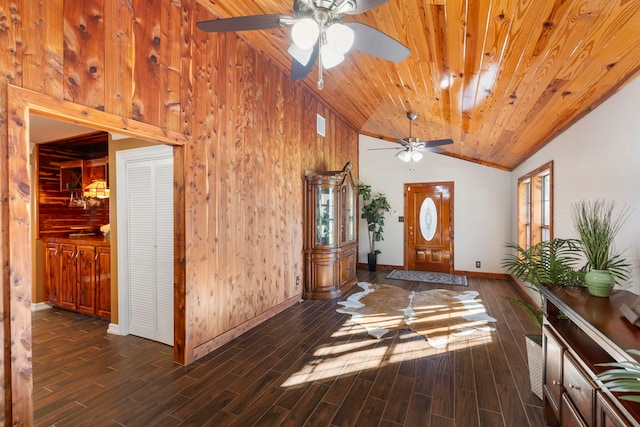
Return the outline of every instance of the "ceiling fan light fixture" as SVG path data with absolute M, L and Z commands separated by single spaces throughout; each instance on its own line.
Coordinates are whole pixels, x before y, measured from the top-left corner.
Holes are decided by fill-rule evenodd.
M 409 162 L 411 159 L 411 153 L 407 150 L 403 150 L 396 154 L 396 155 L 401 161 L 405 162 Z
M 313 47 L 313 46 L 317 41 L 320 33 L 320 29 L 317 22 L 311 18 L 304 18 L 297 21 L 293 26 L 291 30 L 291 36 L 293 41 L 300 49 L 307 50 Z
M 350 50 L 354 43 L 355 35 L 353 30 L 345 25 L 338 23 L 334 23 L 327 28 L 326 33 L 327 43 L 338 53 L 344 55 Z
M 320 52 L 321 59 L 322 65 L 325 69 L 329 69 L 336 66 L 342 62 L 345 58 L 343 54 L 338 53 L 331 45 L 326 44 L 321 47 Z
M 313 48 L 306 49 L 302 49 L 293 42 L 288 49 L 288 53 L 297 61 L 305 67 L 309 62 L 313 53 Z
M 423 155 L 421 152 L 417 151 L 412 151 L 411 156 L 410 155 L 412 161 L 416 162 L 420 161 L 423 157 Z

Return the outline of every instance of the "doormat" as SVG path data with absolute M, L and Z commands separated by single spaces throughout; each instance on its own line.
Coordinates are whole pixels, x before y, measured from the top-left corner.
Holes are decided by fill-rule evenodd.
M 442 289 L 437 289 L 414 292 L 390 285 L 371 284 L 367 282 L 359 282 L 358 286 L 363 290 L 349 296 L 346 300 L 337 303 L 343 307 L 338 308 L 337 312 L 351 315 L 353 321 L 364 327 L 368 334 L 379 339 L 391 331 L 402 329 L 407 329 L 422 335 L 432 347 L 442 348 L 458 338 L 480 331 L 488 332 L 496 329 L 488 325 L 497 320 L 488 315 L 485 308 L 478 298 L 478 291 L 468 291 L 460 292 Z
M 453 275 L 445 273 L 420 271 L 404 270 L 394 270 L 385 278 L 409 281 L 413 281 L 462 286 L 468 286 L 467 276 Z

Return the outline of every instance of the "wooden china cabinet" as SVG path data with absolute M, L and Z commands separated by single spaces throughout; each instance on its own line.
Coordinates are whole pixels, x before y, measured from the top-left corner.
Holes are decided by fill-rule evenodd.
M 303 298 L 308 299 L 330 299 L 342 296 L 342 288 L 347 288 L 356 283 L 357 240 L 356 235 L 356 201 L 357 195 L 351 171 L 352 166 L 349 161 L 341 171 L 332 171 L 308 175 L 304 179 L 304 246 L 305 266 Z

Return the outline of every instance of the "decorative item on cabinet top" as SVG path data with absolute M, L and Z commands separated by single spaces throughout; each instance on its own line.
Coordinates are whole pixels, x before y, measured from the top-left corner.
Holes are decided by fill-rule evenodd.
M 630 215 L 630 211 L 627 206 L 617 211 L 615 200 L 596 199 L 592 201 L 582 200 L 571 205 L 571 219 L 579 240 L 586 262 L 585 268 L 587 272 L 585 276 L 585 281 L 591 295 L 599 297 L 609 297 L 616 283 L 622 284 L 631 277 L 631 265 L 622 252 L 615 251 L 614 242 L 615 238 Z

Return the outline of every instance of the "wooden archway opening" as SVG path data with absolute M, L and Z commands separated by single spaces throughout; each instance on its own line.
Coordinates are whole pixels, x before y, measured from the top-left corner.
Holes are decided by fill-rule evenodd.
M 4 402 L 4 423 L 9 424 L 31 425 L 33 421 L 33 391 L 31 329 L 31 312 L 33 271 L 32 218 L 31 197 L 32 179 L 29 158 L 29 114 L 35 114 L 100 130 L 173 146 L 174 150 L 174 220 L 175 230 L 174 253 L 175 257 L 174 274 L 174 362 L 185 363 L 185 252 L 184 229 L 185 219 L 184 176 L 184 152 L 186 139 L 183 134 L 169 131 L 150 125 L 64 101 L 57 100 L 42 94 L 12 86 L 6 82 L 0 86 L 0 227 L 0 259 L 2 263 L 2 291 L 0 295 L 2 312 L 3 327 L 0 331 L 4 344 L 1 370 L 2 384 L 0 399 Z

